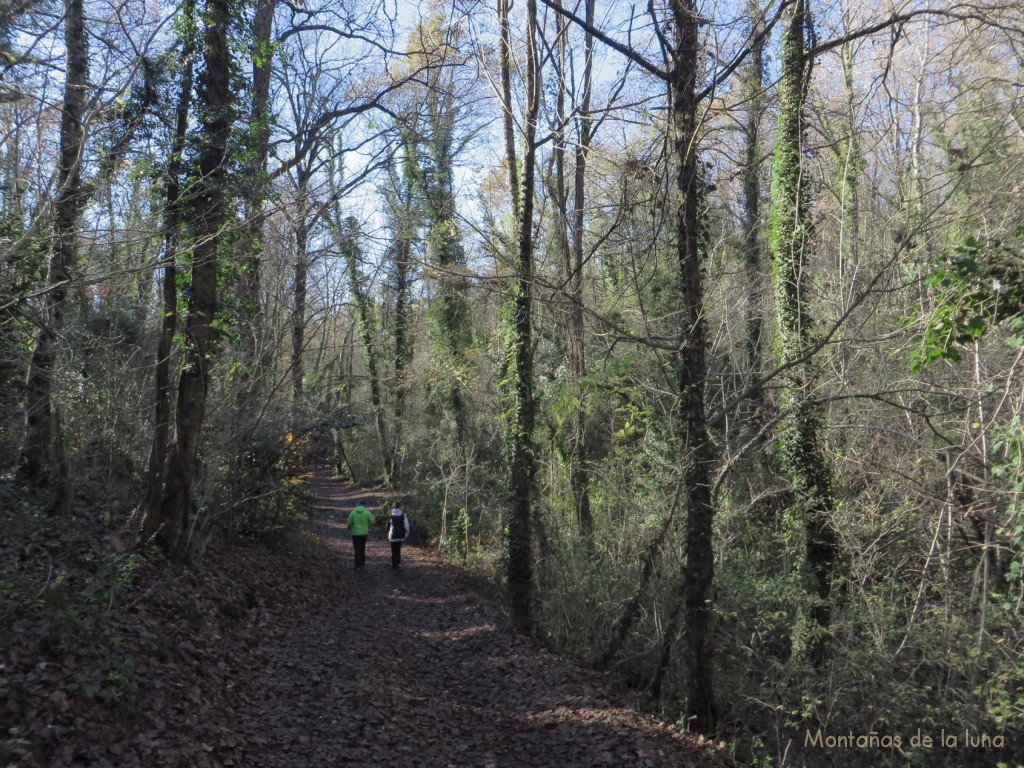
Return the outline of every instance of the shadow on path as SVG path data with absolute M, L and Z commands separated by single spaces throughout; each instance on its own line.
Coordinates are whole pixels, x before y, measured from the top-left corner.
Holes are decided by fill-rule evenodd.
M 317 474 L 313 484 L 319 498 L 312 529 L 330 551 L 336 591 L 323 597 L 320 611 L 277 633 L 277 641 L 262 649 L 267 662 L 263 671 L 237 683 L 231 738 L 213 749 L 212 764 L 269 768 L 327 768 L 331 766 L 465 766 L 523 768 L 593 768 L 597 766 L 707 766 L 725 766 L 725 760 L 706 745 L 630 708 L 614 705 L 601 688 L 602 678 L 540 651 L 507 628 L 502 611 L 461 586 L 450 569 L 419 547 L 405 547 L 402 572 L 391 571 L 388 543 L 370 538 L 366 570 L 355 572 L 345 519 L 358 498 L 375 506 L 383 497 Z

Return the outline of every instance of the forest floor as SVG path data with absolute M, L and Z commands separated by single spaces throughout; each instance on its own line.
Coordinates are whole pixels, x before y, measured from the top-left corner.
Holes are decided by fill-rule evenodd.
M 106 617 L 80 638 L 81 626 L 41 627 L 22 617 L 20 631 L 49 631 L 47 642 L 0 645 L 0 715 L 7 741 L 0 743 L 0 766 L 153 766 L 265 768 L 326 768 L 343 765 L 542 768 L 615 766 L 720 768 L 728 763 L 713 745 L 615 700 L 602 676 L 545 652 L 509 627 L 503 608 L 477 592 L 459 572 L 413 544 L 403 548 L 403 569 L 392 571 L 388 542 L 371 535 L 365 569 L 356 572 L 344 520 L 358 496 L 374 507 L 383 499 L 318 473 L 313 482 L 318 504 L 304 546 L 274 554 L 259 546 L 235 545 L 198 571 L 146 568 L 111 598 Z

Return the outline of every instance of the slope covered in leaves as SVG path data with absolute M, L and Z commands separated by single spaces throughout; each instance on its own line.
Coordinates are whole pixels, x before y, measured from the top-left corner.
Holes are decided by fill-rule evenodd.
M 320 501 L 310 546 L 277 556 L 255 547 L 235 547 L 197 573 L 158 571 L 142 574 L 97 640 L 117 649 L 102 662 L 82 650 L 53 655 L 39 645 L 29 659 L 31 644 L 11 645 L 0 674 L 0 693 L 11 698 L 2 715 L 17 718 L 15 735 L 5 746 L 4 765 L 195 766 L 312 767 L 357 764 L 381 766 L 698 766 L 710 768 L 726 763 L 709 745 L 610 699 L 599 676 L 544 653 L 508 628 L 502 610 L 479 597 L 454 572 L 415 546 L 405 548 L 403 571 L 391 571 L 387 543 L 371 539 L 366 571 L 355 572 L 343 519 L 352 503 L 352 490 L 322 477 L 316 480 Z

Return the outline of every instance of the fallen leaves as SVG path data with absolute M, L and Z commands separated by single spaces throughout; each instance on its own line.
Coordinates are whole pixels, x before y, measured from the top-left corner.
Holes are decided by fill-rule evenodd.
M 609 699 L 597 676 L 541 651 L 506 627 L 502 611 L 458 586 L 451 570 L 414 548 L 405 549 L 405 571 L 392 573 L 386 543 L 372 540 L 366 572 L 351 571 L 351 547 L 338 521 L 346 512 L 345 487 L 320 476 L 318 492 L 333 495 L 314 524 L 323 544 L 303 550 L 301 578 L 292 558 L 245 546 L 226 547 L 200 571 L 146 571 L 112 617 L 119 646 L 101 662 L 81 654 L 42 659 L 23 645 L 0 659 L 0 697 L 13 696 L 3 712 L 17 715 L 16 738 L 1 755 L 8 765 L 216 768 L 299 768 L 354 764 L 418 766 L 580 768 L 615 766 L 718 768 L 726 763 L 713 747 Z

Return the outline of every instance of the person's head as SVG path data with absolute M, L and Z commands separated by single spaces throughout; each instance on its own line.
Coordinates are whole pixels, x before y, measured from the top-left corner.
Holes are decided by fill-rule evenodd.
M 396 505 L 392 510 L 391 514 L 393 515 L 391 516 L 401 516 L 403 513 L 401 509 Z

